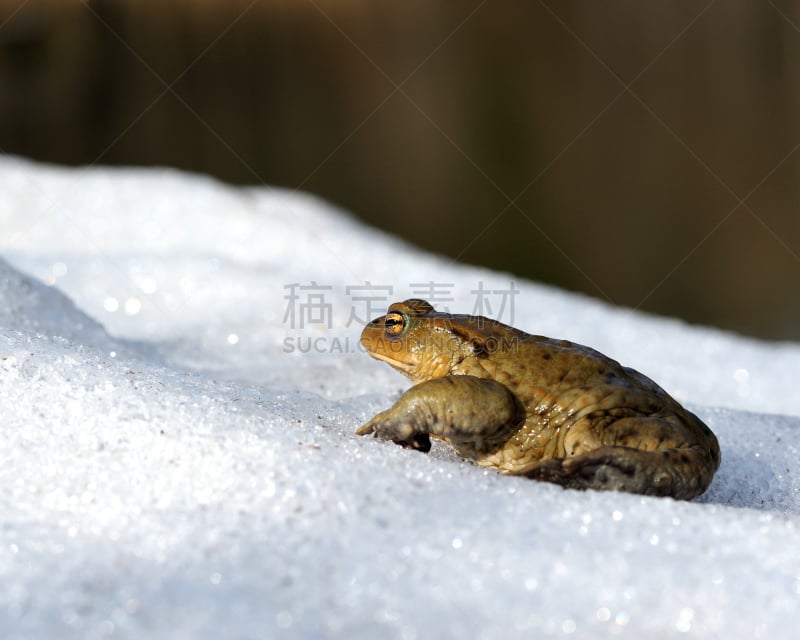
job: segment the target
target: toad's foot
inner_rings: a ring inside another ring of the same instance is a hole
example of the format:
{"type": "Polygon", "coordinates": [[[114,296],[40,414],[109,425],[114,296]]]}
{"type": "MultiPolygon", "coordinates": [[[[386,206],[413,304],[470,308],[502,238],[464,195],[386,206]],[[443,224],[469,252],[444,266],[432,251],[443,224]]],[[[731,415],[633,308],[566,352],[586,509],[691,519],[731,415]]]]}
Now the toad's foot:
{"type": "Polygon", "coordinates": [[[356,435],[367,435],[372,433],[377,437],[390,440],[406,448],[415,449],[427,453],[431,447],[431,441],[425,425],[416,420],[414,415],[404,415],[399,412],[395,412],[393,408],[379,413],[356,431],[356,435]]]}

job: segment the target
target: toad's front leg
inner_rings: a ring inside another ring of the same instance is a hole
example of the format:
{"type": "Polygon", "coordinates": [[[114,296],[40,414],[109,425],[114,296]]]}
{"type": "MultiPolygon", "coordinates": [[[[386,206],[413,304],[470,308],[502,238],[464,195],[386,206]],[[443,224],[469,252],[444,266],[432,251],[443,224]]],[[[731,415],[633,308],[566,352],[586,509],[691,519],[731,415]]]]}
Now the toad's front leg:
{"type": "Polygon", "coordinates": [[[433,379],[416,385],[404,393],[391,408],[380,413],[355,432],[360,435],[374,434],[378,437],[391,440],[405,447],[428,451],[430,447],[429,435],[449,442],[463,455],[470,457],[498,448],[524,420],[524,412],[518,401],[508,388],[496,381],[464,375],[456,375],[433,379]]]}

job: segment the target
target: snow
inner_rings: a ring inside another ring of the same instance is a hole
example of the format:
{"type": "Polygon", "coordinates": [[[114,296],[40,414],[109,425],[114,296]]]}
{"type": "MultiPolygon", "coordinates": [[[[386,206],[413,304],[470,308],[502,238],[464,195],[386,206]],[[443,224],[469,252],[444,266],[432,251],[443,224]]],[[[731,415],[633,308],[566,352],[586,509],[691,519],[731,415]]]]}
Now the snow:
{"type": "Polygon", "coordinates": [[[432,256],[361,224],[347,214],[306,194],[266,188],[239,189],[170,170],[57,168],[0,156],[0,399],[3,409],[0,480],[0,634],[4,638],[394,638],[667,637],[792,638],[800,622],[800,396],[796,389],[800,345],[763,342],[615,307],[587,298],[432,256]],[[446,308],[471,313],[482,287],[496,314],[505,300],[504,319],[528,331],[586,343],[650,375],[708,422],[720,439],[724,461],[708,493],[691,503],[613,493],[575,492],[479,469],[438,445],[428,456],[353,434],[358,425],[389,404],[408,383],[358,349],[359,320],[423,289],[437,283],[446,308]]]}

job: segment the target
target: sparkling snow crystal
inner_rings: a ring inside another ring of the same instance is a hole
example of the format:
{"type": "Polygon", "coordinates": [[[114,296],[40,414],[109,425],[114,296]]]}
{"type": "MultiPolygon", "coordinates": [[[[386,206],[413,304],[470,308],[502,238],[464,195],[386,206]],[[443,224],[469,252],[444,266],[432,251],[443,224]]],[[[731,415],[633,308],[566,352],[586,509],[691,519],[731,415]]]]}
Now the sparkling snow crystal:
{"type": "Polygon", "coordinates": [[[765,343],[646,315],[424,254],[307,195],[278,190],[230,188],[208,179],[164,170],[60,169],[4,156],[0,161],[0,397],[3,409],[0,476],[0,636],[5,639],[96,638],[424,638],[653,637],[794,638],[800,625],[800,394],[797,389],[800,345],[765,343]],[[392,401],[407,384],[399,375],[360,352],[360,324],[394,300],[438,290],[450,310],[471,313],[480,298],[522,329],[586,343],[651,376],[708,422],[720,438],[724,462],[708,494],[691,503],[613,493],[575,492],[479,469],[439,446],[426,456],[352,433],[359,424],[392,401]]]}

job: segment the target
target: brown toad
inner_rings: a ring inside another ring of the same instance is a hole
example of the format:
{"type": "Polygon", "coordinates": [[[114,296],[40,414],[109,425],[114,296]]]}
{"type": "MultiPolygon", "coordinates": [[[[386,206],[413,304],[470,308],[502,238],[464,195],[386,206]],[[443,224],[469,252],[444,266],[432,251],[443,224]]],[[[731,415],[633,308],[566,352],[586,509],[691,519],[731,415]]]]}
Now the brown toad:
{"type": "Polygon", "coordinates": [[[578,489],[605,489],[689,499],[704,493],[720,463],[719,444],[709,428],[647,377],[584,345],[532,335],[483,317],[439,313],[425,300],[412,299],[390,305],[388,313],[366,325],[360,340],[372,357],[386,362],[416,383],[389,408],[358,429],[360,436],[371,433],[407,447],[429,451],[431,436],[451,444],[458,454],[482,466],[578,489]]]}

